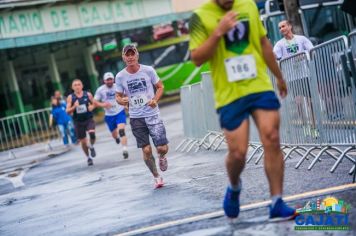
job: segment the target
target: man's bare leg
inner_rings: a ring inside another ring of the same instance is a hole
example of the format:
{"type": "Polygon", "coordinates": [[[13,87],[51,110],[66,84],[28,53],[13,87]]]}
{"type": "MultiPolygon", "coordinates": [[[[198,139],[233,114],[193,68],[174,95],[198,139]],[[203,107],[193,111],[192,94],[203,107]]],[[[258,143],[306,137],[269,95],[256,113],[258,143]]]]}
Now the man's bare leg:
{"type": "Polygon", "coordinates": [[[87,157],[89,157],[89,148],[87,142],[87,138],[84,138],[79,140],[81,144],[82,149],[86,156],[87,157]]]}
{"type": "Polygon", "coordinates": [[[168,150],[168,145],[163,145],[161,146],[157,146],[157,152],[159,156],[159,166],[161,170],[162,171],[166,171],[168,167],[168,162],[166,157],[164,156],[167,154],[168,150]]]}
{"type": "Polygon", "coordinates": [[[225,162],[227,171],[231,186],[234,187],[238,186],[239,182],[240,175],[244,169],[246,158],[246,154],[248,149],[249,127],[249,120],[247,119],[242,122],[242,123],[238,128],[232,131],[224,130],[224,133],[227,141],[228,149],[228,153],[225,162]]]}
{"type": "Polygon", "coordinates": [[[255,121],[257,127],[259,131],[261,141],[263,145],[264,151],[264,159],[265,157],[264,165],[265,171],[268,179],[270,190],[271,196],[277,195],[281,195],[283,190],[284,163],[283,159],[283,155],[280,148],[279,127],[280,119],[278,111],[274,110],[263,110],[259,109],[253,112],[253,117],[255,121]]]}
{"type": "MultiPolygon", "coordinates": [[[[126,134],[124,135],[120,135],[121,144],[125,147],[127,147],[127,138],[126,134]]],[[[125,131],[125,124],[118,124],[117,129],[118,131],[123,130],[125,131]]]]}
{"type": "Polygon", "coordinates": [[[252,113],[254,119],[260,135],[260,139],[263,145],[265,158],[264,163],[265,171],[268,179],[270,190],[271,198],[272,202],[270,208],[270,221],[289,220],[295,218],[296,214],[295,209],[288,206],[282,199],[283,186],[284,166],[283,155],[280,148],[279,127],[280,121],[279,112],[276,110],[264,110],[258,109],[252,113]]]}
{"type": "Polygon", "coordinates": [[[153,157],[152,153],[152,149],[150,145],[146,145],[146,146],[142,148],[143,152],[143,156],[146,166],[147,166],[154,177],[157,178],[159,177],[159,172],[158,174],[157,168],[154,157],[153,157]]]}
{"type": "Polygon", "coordinates": [[[226,216],[230,218],[237,218],[239,214],[240,210],[240,206],[239,197],[241,191],[241,187],[240,176],[244,168],[245,164],[245,160],[248,147],[249,127],[249,120],[245,119],[238,128],[232,131],[224,130],[225,137],[227,141],[228,148],[228,152],[225,163],[229,178],[230,182],[230,186],[227,188],[223,204],[224,211],[226,216]]]}

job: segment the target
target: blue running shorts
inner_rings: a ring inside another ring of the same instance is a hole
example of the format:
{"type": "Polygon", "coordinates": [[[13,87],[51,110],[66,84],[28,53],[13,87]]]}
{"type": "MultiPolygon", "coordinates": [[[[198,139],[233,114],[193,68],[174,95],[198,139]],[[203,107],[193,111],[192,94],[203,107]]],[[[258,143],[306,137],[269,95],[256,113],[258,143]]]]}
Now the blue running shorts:
{"type": "Polygon", "coordinates": [[[109,127],[110,132],[112,132],[116,129],[118,124],[126,124],[126,117],[125,110],[122,110],[121,112],[116,115],[112,116],[105,116],[105,121],[107,125],[108,129],[109,127]]]}
{"type": "Polygon", "coordinates": [[[220,108],[217,111],[219,115],[220,126],[225,129],[230,131],[234,130],[240,126],[244,119],[248,119],[250,115],[253,111],[257,109],[270,110],[278,110],[280,107],[280,103],[274,91],[269,91],[265,92],[251,94],[240,98],[227,105],[220,108]]]}

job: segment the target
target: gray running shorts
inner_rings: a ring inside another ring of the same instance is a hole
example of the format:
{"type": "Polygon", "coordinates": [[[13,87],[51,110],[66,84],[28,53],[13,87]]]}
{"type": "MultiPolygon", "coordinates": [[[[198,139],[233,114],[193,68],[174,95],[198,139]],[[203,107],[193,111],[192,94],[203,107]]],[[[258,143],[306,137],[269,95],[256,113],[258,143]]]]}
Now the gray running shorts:
{"type": "Polygon", "coordinates": [[[133,135],[135,136],[138,148],[142,148],[148,145],[150,145],[149,137],[150,135],[152,139],[155,146],[155,147],[160,146],[162,146],[168,144],[168,141],[166,135],[166,130],[162,120],[161,119],[159,115],[149,116],[151,117],[141,118],[130,118],[130,123],[133,135]]]}

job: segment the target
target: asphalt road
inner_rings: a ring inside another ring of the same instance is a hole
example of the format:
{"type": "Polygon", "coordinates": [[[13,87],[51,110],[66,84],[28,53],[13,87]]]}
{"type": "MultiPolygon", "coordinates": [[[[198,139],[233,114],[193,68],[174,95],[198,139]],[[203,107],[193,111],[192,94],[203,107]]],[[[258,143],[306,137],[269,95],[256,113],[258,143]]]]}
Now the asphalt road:
{"type": "MultiPolygon", "coordinates": [[[[224,159],[226,152],[224,148],[216,152],[210,151],[201,151],[197,153],[181,153],[173,151],[183,138],[183,127],[179,103],[162,108],[162,116],[165,122],[171,149],[168,156],[169,168],[163,175],[166,186],[161,189],[153,189],[153,179],[142,160],[141,151],[137,149],[130,130],[128,130],[130,158],[126,160],[122,158],[121,149],[111,137],[104,124],[98,125],[97,130],[96,157],[94,167],[88,167],[79,146],[75,146],[68,152],[56,157],[44,160],[26,172],[23,178],[24,186],[16,188],[7,179],[0,179],[0,235],[113,235],[198,215],[221,211],[222,199],[227,183],[224,159]]],[[[232,225],[223,217],[219,216],[214,218],[183,224],[145,233],[147,235],[289,235],[296,234],[293,221],[274,224],[265,222],[269,212],[266,207],[259,207],[251,210],[242,211],[238,222],[232,225]]],[[[299,159],[297,158],[288,159],[286,163],[284,196],[291,196],[297,194],[351,183],[352,177],[347,173],[352,166],[348,160],[342,162],[335,173],[331,174],[329,170],[334,161],[326,156],[311,171],[307,171],[308,161],[298,169],[293,168],[299,159]]],[[[256,165],[252,162],[247,165],[242,177],[243,189],[241,200],[242,205],[264,201],[269,199],[268,187],[262,162],[256,165]]],[[[328,194],[339,197],[356,207],[356,192],[355,188],[328,194]]],[[[356,211],[352,210],[350,216],[353,231],[345,232],[317,232],[317,235],[356,235],[356,211]]],[[[301,198],[291,202],[290,205],[303,205],[307,199],[301,198]]],[[[35,153],[25,158],[34,158],[41,154],[35,153]]],[[[8,158],[4,153],[0,158],[8,158]]]]}

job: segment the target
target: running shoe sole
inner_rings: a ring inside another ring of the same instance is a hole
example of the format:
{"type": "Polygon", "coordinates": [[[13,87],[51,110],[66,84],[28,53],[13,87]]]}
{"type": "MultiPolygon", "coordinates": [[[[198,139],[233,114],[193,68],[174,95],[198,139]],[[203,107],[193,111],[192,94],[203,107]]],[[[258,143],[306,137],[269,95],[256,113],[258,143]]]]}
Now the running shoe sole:
{"type": "Polygon", "coordinates": [[[160,181],[157,181],[157,183],[155,178],[155,189],[163,187],[164,185],[163,179],[160,177],[160,181]]]}
{"type": "Polygon", "coordinates": [[[161,184],[157,184],[155,185],[155,189],[161,188],[165,185],[162,183],[161,184]]]}
{"type": "Polygon", "coordinates": [[[294,220],[298,215],[296,212],[295,214],[287,217],[281,217],[269,218],[268,221],[271,222],[280,222],[294,220]]]}

